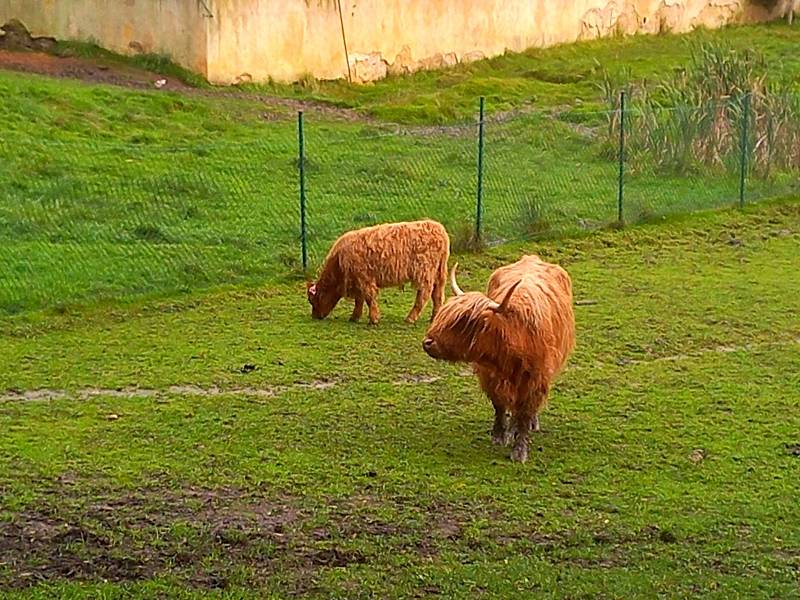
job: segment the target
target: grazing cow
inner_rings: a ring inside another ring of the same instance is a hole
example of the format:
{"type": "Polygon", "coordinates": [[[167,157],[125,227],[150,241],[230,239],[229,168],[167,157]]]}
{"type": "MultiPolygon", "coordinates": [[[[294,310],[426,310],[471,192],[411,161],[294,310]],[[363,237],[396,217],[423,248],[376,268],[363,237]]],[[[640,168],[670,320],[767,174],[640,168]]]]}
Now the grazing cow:
{"type": "Polygon", "coordinates": [[[472,363],[483,390],[492,401],[495,411],[493,443],[508,444],[516,437],[511,459],[524,463],[528,456],[528,435],[530,430],[538,431],[538,413],[546,402],[551,384],[562,369],[574,347],[575,335],[571,279],[566,271],[557,265],[546,263],[537,256],[524,256],[517,262],[497,269],[490,278],[486,295],[478,292],[463,293],[458,286],[455,275],[457,265],[452,268],[451,283],[455,294],[436,315],[423,342],[424,351],[434,359],[472,363]]]}
{"type": "Polygon", "coordinates": [[[312,307],[312,318],[323,319],[330,314],[342,297],[352,298],[355,304],[350,321],[356,321],[361,317],[364,302],[369,306],[369,324],[377,324],[379,320],[378,295],[380,288],[400,286],[410,282],[417,289],[416,300],[406,319],[410,323],[416,322],[429,299],[433,300],[433,316],[437,313],[444,301],[450,245],[449,235],[441,224],[431,220],[383,224],[344,233],[331,247],[317,281],[307,283],[308,300],[312,307]]]}

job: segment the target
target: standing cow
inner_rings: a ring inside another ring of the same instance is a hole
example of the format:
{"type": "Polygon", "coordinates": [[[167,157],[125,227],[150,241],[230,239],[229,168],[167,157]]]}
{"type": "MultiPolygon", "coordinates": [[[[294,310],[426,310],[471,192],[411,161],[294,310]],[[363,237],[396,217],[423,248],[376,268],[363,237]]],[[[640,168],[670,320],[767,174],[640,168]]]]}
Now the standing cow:
{"type": "Polygon", "coordinates": [[[308,302],[312,305],[312,318],[323,319],[330,314],[342,297],[352,298],[355,304],[350,321],[356,321],[361,317],[364,302],[369,306],[369,324],[377,324],[379,320],[378,296],[380,288],[400,286],[410,282],[417,289],[416,300],[406,319],[410,323],[416,322],[427,302],[432,298],[434,317],[444,302],[450,246],[449,236],[441,224],[431,220],[383,224],[344,233],[331,247],[317,281],[307,283],[308,302]]]}
{"type": "Polygon", "coordinates": [[[524,256],[517,262],[497,269],[490,278],[486,295],[478,292],[463,293],[456,282],[454,265],[451,277],[455,297],[450,299],[437,314],[423,341],[423,350],[434,359],[472,363],[483,390],[492,401],[495,411],[493,442],[507,445],[517,436],[511,456],[512,460],[526,462],[528,455],[528,436],[531,429],[538,431],[538,413],[546,402],[551,384],[562,369],[575,344],[575,329],[571,280],[567,272],[559,266],[542,261],[538,256],[524,256]]]}

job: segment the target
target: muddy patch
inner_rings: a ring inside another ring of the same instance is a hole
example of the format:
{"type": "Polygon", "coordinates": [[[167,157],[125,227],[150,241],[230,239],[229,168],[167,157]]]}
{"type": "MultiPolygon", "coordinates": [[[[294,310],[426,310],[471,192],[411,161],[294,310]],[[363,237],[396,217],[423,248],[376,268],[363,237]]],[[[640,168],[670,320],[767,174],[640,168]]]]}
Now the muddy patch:
{"type": "Polygon", "coordinates": [[[197,588],[226,588],[236,584],[255,586],[274,576],[288,577],[297,590],[309,589],[320,570],[375,562],[375,547],[389,545],[393,552],[418,556],[421,547],[429,557],[462,540],[462,533],[474,519],[486,518],[485,510],[440,504],[428,507],[409,507],[406,503],[369,496],[314,501],[310,499],[270,492],[248,491],[231,487],[212,489],[190,487],[178,490],[152,488],[130,493],[101,492],[91,499],[78,497],[74,487],[58,485],[44,502],[0,520],[0,589],[24,588],[57,580],[131,582],[157,577],[170,577],[197,588]],[[230,574],[239,570],[247,572],[247,581],[238,581],[230,574]],[[396,519],[386,519],[385,510],[398,514],[396,519]]]}
{"type": "Polygon", "coordinates": [[[260,115],[263,119],[272,120],[296,115],[298,110],[336,120],[375,122],[355,111],[318,102],[299,100],[237,90],[233,88],[216,89],[192,87],[179,79],[148,71],[107,59],[72,56],[61,56],[45,52],[40,48],[14,46],[5,48],[0,42],[0,69],[66,79],[72,79],[94,84],[104,84],[140,90],[151,90],[155,92],[178,92],[189,95],[206,97],[261,102],[269,111],[260,115]]]}
{"type": "Polygon", "coordinates": [[[180,492],[148,492],[109,497],[85,503],[73,497],[50,507],[18,513],[0,525],[0,588],[26,587],[40,582],[61,579],[122,582],[141,580],[168,573],[211,587],[219,586],[220,560],[246,562],[261,570],[270,570],[274,556],[262,550],[267,546],[278,547],[286,539],[285,533],[300,515],[288,498],[251,496],[231,488],[211,491],[191,488],[180,492]]]}
{"type": "Polygon", "coordinates": [[[51,77],[79,80],[92,83],[107,84],[138,89],[149,89],[167,91],[181,91],[185,92],[194,89],[175,78],[167,77],[146,71],[101,60],[67,56],[62,57],[40,52],[23,52],[6,50],[0,47],[0,69],[43,75],[51,77]]]}
{"type": "MultiPolygon", "coordinates": [[[[576,565],[587,568],[609,568],[627,565],[635,546],[660,547],[697,542],[655,524],[630,532],[576,523],[568,530],[542,532],[529,520],[512,519],[491,502],[454,503],[441,498],[418,504],[405,497],[382,496],[368,492],[346,497],[308,497],[288,494],[262,485],[250,489],[185,487],[177,489],[162,483],[130,493],[102,488],[86,493],[85,482],[62,484],[57,480],[35,503],[14,514],[0,514],[0,590],[19,589],[63,580],[126,583],[153,578],[168,578],[197,589],[225,589],[236,586],[256,588],[278,580],[292,594],[304,594],[314,589],[324,570],[379,564],[389,568],[399,556],[407,564],[438,562],[442,554],[458,553],[465,560],[494,560],[534,553],[553,564],[576,565]]],[[[70,473],[64,480],[74,481],[70,473]]]]}

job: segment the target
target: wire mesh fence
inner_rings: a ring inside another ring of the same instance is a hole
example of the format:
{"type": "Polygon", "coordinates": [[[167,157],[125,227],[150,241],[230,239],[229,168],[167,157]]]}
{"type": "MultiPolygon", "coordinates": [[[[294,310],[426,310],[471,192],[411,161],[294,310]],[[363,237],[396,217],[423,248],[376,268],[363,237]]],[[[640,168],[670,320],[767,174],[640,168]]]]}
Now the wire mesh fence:
{"type": "Polygon", "coordinates": [[[162,146],[145,143],[114,143],[83,138],[58,142],[6,136],[0,142],[0,315],[91,300],[185,291],[211,285],[261,281],[317,268],[331,243],[344,231],[382,222],[434,218],[450,230],[455,252],[476,245],[544,235],[560,235],[604,227],[619,220],[620,203],[625,223],[683,212],[800,193],[800,124],[779,115],[766,116],[763,107],[746,107],[743,97],[722,107],[619,108],[606,112],[534,112],[452,126],[407,128],[356,123],[304,122],[304,160],[300,160],[298,123],[277,122],[264,139],[235,144],[228,143],[162,146]]]}

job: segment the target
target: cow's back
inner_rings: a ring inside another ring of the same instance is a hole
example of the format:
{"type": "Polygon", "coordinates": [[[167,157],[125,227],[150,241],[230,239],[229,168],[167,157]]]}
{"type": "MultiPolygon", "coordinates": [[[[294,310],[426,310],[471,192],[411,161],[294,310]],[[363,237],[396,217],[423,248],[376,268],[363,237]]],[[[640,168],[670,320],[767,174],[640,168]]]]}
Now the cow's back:
{"type": "Polygon", "coordinates": [[[529,255],[512,264],[498,268],[491,276],[488,284],[487,296],[500,303],[511,287],[519,281],[508,308],[508,316],[516,326],[512,336],[522,351],[530,356],[533,364],[545,365],[547,379],[552,378],[560,372],[575,344],[575,329],[571,277],[562,267],[541,260],[538,256],[529,255]]]}
{"type": "Polygon", "coordinates": [[[446,267],[449,254],[449,237],[444,227],[435,221],[426,220],[411,222],[383,224],[349,232],[340,238],[331,250],[336,253],[344,275],[348,280],[373,282],[379,287],[388,287],[410,282],[432,281],[431,277],[441,269],[446,267]]]}

